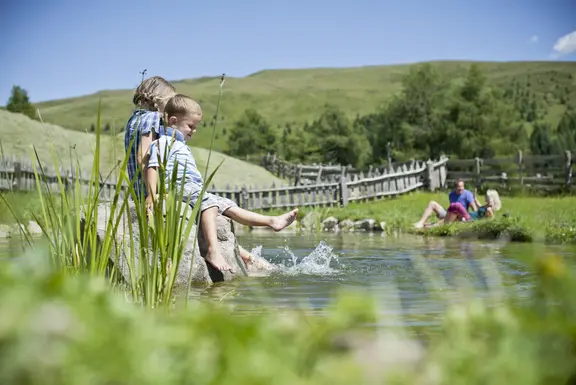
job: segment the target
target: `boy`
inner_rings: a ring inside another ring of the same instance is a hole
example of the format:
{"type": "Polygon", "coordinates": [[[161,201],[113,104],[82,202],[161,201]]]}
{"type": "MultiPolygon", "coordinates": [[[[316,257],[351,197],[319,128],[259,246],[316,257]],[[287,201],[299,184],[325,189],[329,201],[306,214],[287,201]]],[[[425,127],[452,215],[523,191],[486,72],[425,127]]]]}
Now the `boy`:
{"type": "Polygon", "coordinates": [[[197,124],[202,120],[202,111],[200,106],[193,100],[185,95],[177,94],[169,100],[164,109],[166,118],[167,134],[152,142],[146,177],[149,196],[155,199],[157,194],[157,170],[160,165],[164,164],[163,157],[167,156],[164,184],[170,184],[174,167],[178,163],[176,187],[184,189],[183,197],[184,201],[191,205],[201,204],[201,217],[203,232],[208,244],[208,254],[205,260],[221,271],[232,270],[222,256],[217,238],[216,219],[218,214],[226,216],[242,224],[250,226],[266,226],[276,231],[280,231],[292,223],[296,219],[298,208],[279,216],[267,216],[251,212],[238,207],[235,202],[206,192],[200,202],[199,195],[203,187],[203,180],[190,149],[185,143],[195,133],[197,124]],[[174,129],[176,136],[181,140],[174,138],[168,134],[168,129],[174,129]]]}

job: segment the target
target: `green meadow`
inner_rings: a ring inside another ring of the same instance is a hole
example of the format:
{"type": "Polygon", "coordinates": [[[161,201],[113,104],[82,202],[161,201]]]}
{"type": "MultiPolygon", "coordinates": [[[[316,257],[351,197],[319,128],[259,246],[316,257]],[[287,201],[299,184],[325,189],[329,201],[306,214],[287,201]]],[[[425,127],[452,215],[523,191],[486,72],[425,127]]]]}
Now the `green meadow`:
{"type": "MultiPolygon", "coordinates": [[[[224,84],[214,149],[221,152],[227,150],[227,137],[235,121],[239,119],[247,108],[253,108],[274,127],[289,123],[302,124],[317,118],[327,103],[339,108],[351,118],[374,112],[401,90],[402,79],[414,64],[351,68],[328,68],[285,70],[264,70],[242,78],[228,77],[224,84]]],[[[476,62],[485,74],[489,85],[507,86],[516,81],[545,103],[547,112],[542,120],[555,126],[567,108],[576,106],[576,62],[476,62]]],[[[45,102],[37,104],[45,121],[73,130],[86,131],[94,124],[98,100],[102,99],[102,114],[103,124],[109,124],[113,133],[121,130],[130,114],[133,89],[101,91],[91,95],[45,102]]],[[[177,90],[198,100],[203,108],[205,124],[199,128],[193,146],[208,148],[210,144],[214,117],[219,89],[218,73],[213,77],[179,80],[170,78],[177,90]]],[[[463,80],[472,62],[456,61],[432,62],[439,73],[457,84],[463,80]]]]}

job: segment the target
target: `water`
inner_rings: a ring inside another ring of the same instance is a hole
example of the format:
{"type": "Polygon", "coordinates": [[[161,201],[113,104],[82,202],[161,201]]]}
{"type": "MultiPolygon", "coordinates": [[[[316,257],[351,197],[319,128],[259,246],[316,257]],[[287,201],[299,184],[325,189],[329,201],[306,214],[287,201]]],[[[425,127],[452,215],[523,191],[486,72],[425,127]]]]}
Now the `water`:
{"type": "Polygon", "coordinates": [[[196,298],[227,302],[239,313],[257,312],[272,308],[279,311],[298,307],[310,313],[322,315],[333,300],[336,292],[342,289],[350,289],[376,298],[380,316],[378,326],[404,325],[428,327],[439,325],[447,305],[480,297],[490,298],[490,303],[496,306],[508,297],[520,301],[529,296],[533,279],[525,261],[546,250],[572,255],[576,252],[574,247],[556,247],[500,241],[461,241],[455,238],[427,238],[415,236],[387,237],[376,234],[346,234],[314,236],[286,235],[267,233],[238,234],[240,244],[279,267],[279,271],[267,276],[247,278],[221,284],[193,293],[196,298]]]}
{"type": "MultiPolygon", "coordinates": [[[[574,257],[576,248],[572,246],[549,246],[498,241],[462,241],[455,238],[428,238],[416,236],[388,237],[377,234],[351,234],[289,235],[278,233],[252,233],[238,234],[238,242],[255,255],[266,259],[277,267],[276,272],[214,285],[208,288],[194,289],[191,294],[194,298],[210,301],[216,300],[228,304],[239,314],[258,312],[273,309],[277,311],[298,308],[311,314],[323,315],[340,289],[354,290],[376,299],[380,317],[376,326],[407,325],[426,328],[438,326],[448,304],[480,297],[490,298],[490,303],[497,307],[506,297],[521,301],[529,296],[533,277],[525,262],[546,250],[574,257]]],[[[21,247],[17,240],[1,240],[0,245],[0,258],[20,253],[21,247]]],[[[568,258],[573,267],[575,258],[568,258]]]]}

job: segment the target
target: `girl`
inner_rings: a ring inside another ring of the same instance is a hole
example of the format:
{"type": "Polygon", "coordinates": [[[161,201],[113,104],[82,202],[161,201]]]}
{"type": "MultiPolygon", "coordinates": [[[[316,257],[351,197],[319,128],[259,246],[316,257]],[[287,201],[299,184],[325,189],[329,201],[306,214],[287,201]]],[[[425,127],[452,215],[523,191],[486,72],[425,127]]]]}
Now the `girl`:
{"type": "Polygon", "coordinates": [[[133,99],[133,103],[135,107],[133,114],[127,123],[125,131],[125,149],[129,156],[127,168],[129,177],[133,184],[136,195],[139,199],[147,194],[143,177],[145,173],[147,165],[147,155],[152,141],[162,135],[163,131],[162,117],[166,103],[170,98],[176,94],[175,87],[163,78],[159,76],[154,76],[145,80],[139,85],[135,91],[133,99]]]}

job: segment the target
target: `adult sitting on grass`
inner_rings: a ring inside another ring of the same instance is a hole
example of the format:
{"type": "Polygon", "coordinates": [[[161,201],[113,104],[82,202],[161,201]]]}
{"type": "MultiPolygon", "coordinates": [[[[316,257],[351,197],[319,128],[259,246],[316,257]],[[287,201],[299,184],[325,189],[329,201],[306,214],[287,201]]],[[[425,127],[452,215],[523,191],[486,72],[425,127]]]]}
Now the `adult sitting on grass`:
{"type": "Polygon", "coordinates": [[[477,192],[475,188],[474,195],[475,202],[479,209],[469,213],[465,209],[461,203],[457,202],[450,205],[448,212],[443,223],[447,223],[459,221],[474,221],[486,218],[493,218],[495,212],[501,209],[501,201],[498,193],[496,190],[490,189],[486,191],[485,198],[486,203],[483,206],[477,199],[477,192]]]}
{"type": "Polygon", "coordinates": [[[198,103],[186,96],[178,94],[169,100],[165,107],[166,124],[175,131],[171,135],[167,129],[167,134],[152,142],[146,178],[148,185],[148,194],[155,200],[157,196],[157,170],[160,165],[165,168],[165,182],[167,189],[170,185],[174,168],[177,164],[176,187],[183,190],[183,201],[193,206],[200,203],[202,229],[208,245],[208,255],[204,258],[218,270],[234,272],[222,256],[218,241],[216,223],[217,215],[223,215],[242,224],[250,226],[266,226],[276,231],[280,231],[292,223],[296,219],[298,208],[279,216],[267,216],[248,211],[239,207],[232,200],[209,193],[204,193],[200,201],[199,196],[203,187],[204,181],[196,166],[196,162],[190,149],[185,142],[195,133],[197,124],[202,120],[202,111],[198,103]]]}
{"type": "MultiPolygon", "coordinates": [[[[469,207],[472,207],[473,211],[477,211],[478,209],[474,196],[471,191],[465,189],[464,182],[458,179],[455,183],[455,189],[449,193],[449,203],[460,203],[465,210],[468,211],[469,207]]],[[[447,211],[440,204],[435,201],[430,201],[421,219],[413,225],[414,227],[419,228],[425,227],[430,216],[434,213],[440,221],[443,221],[447,214],[447,211]]]]}

